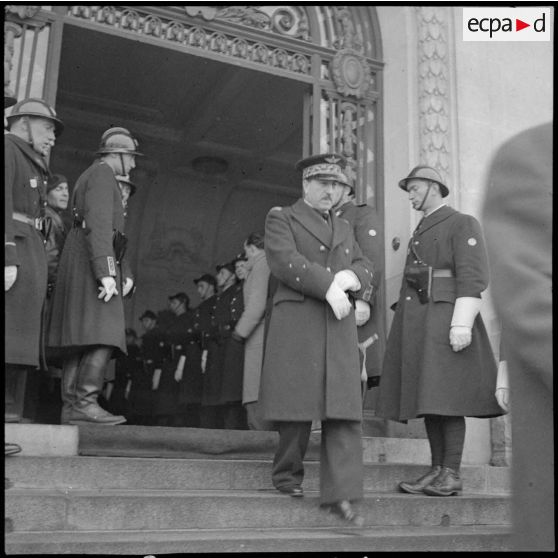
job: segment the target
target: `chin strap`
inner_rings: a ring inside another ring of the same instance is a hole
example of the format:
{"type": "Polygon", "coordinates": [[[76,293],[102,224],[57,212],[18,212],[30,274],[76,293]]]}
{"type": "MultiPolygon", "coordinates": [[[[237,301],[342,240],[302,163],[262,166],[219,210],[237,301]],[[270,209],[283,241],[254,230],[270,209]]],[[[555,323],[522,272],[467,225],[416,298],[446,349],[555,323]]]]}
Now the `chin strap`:
{"type": "Polygon", "coordinates": [[[419,211],[421,211],[428,196],[430,192],[432,184],[430,181],[428,184],[427,190],[420,205],[417,209],[419,211]]]}

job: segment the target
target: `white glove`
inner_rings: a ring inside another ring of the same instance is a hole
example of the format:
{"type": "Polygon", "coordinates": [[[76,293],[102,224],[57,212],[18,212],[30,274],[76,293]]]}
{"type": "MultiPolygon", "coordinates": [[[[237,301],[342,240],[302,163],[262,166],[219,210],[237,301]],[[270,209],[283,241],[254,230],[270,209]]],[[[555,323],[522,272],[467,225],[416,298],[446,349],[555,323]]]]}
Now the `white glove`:
{"type": "Polygon", "coordinates": [[[17,266],[13,265],[9,265],[11,266],[5,266],[5,291],[7,291],[12,287],[16,280],[17,276],[17,266]]]}
{"type": "Polygon", "coordinates": [[[123,286],[123,291],[122,296],[125,297],[128,295],[132,288],[134,284],[134,282],[132,278],[126,277],[125,282],[123,286]]]}
{"type": "Polygon", "coordinates": [[[357,299],[355,302],[355,315],[356,323],[357,327],[365,324],[369,320],[371,311],[370,306],[367,302],[357,299]]]}
{"type": "Polygon", "coordinates": [[[346,294],[339,286],[334,279],[326,293],[326,300],[331,307],[337,319],[340,320],[349,315],[352,307],[350,302],[346,294]]]}
{"type": "Polygon", "coordinates": [[[499,362],[497,379],[496,386],[495,396],[500,406],[504,411],[509,412],[509,385],[508,372],[507,361],[504,360],[499,362]]]}
{"type": "Polygon", "coordinates": [[[183,372],[185,364],[186,359],[186,355],[181,355],[176,369],[175,371],[174,378],[176,382],[180,382],[183,376],[183,372]]]}
{"type": "Polygon", "coordinates": [[[360,289],[360,282],[358,278],[354,272],[350,270],[341,270],[335,274],[334,279],[335,281],[343,291],[351,290],[352,291],[356,291],[360,289]]]}
{"type": "Polygon", "coordinates": [[[103,299],[106,303],[111,299],[113,295],[118,294],[116,287],[116,280],[112,277],[102,277],[101,280],[102,286],[98,286],[100,293],[97,299],[103,299]]]}
{"type": "Polygon", "coordinates": [[[162,371],[161,369],[155,369],[153,374],[152,381],[152,390],[157,390],[157,389],[159,385],[160,378],[162,371]]]}
{"type": "Polygon", "coordinates": [[[475,319],[479,312],[482,302],[481,298],[471,297],[459,297],[456,300],[452,317],[449,335],[450,344],[454,352],[458,352],[469,346],[472,340],[472,329],[475,319]]]}

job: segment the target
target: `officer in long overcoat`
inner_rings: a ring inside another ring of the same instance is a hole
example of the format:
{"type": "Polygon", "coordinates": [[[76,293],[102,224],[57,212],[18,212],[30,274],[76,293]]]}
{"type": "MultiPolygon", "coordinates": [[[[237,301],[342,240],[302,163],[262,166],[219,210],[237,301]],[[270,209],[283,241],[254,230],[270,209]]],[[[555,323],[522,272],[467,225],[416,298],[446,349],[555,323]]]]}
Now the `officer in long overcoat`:
{"type": "Polygon", "coordinates": [[[47,290],[47,261],[42,233],[44,212],[46,204],[46,183],[50,173],[46,159],[63,127],[54,110],[44,100],[29,98],[15,104],[6,118],[10,130],[5,136],[5,324],[6,402],[5,417],[7,421],[19,421],[22,417],[27,371],[35,369],[40,365],[41,348],[42,312],[47,290]]]}
{"type": "Polygon", "coordinates": [[[361,397],[359,356],[354,310],[347,293],[353,297],[368,300],[371,293],[372,263],[363,256],[348,222],[338,218],[330,210],[337,203],[348,180],[343,171],[347,161],[337,154],[325,154],[301,160],[296,167],[302,171],[304,196],[291,206],[271,209],[267,216],[265,227],[265,252],[271,272],[278,280],[268,330],[261,381],[260,399],[263,419],[277,421],[280,439],[273,466],[272,481],[277,490],[293,496],[302,496],[303,461],[310,434],[312,420],[322,420],[322,450],[320,464],[320,483],[321,503],[348,520],[361,524],[363,519],[353,511],[350,501],[362,498],[361,397]]]}
{"type": "Polygon", "coordinates": [[[465,416],[486,418],[504,414],[495,397],[497,366],[480,312],[481,294],[488,286],[488,261],[480,225],[474,217],[458,212],[443,202],[449,191],[436,169],[420,165],[398,184],[408,193],[413,207],[424,214],[409,242],[405,271],[392,325],[388,338],[378,400],[377,415],[397,422],[424,416],[426,429],[432,449],[432,470],[415,482],[400,483],[401,490],[410,493],[425,492],[432,495],[447,496],[459,493],[463,489],[459,473],[465,432],[465,416]]]}
{"type": "Polygon", "coordinates": [[[373,293],[369,303],[361,302],[363,316],[361,320],[357,314],[357,327],[360,354],[366,374],[366,381],[368,389],[378,385],[381,373],[383,355],[385,348],[385,337],[382,323],[383,317],[377,308],[376,303],[380,296],[378,292],[381,287],[383,273],[381,266],[381,237],[376,217],[373,208],[366,204],[356,204],[354,200],[354,194],[350,188],[346,187],[345,192],[340,204],[335,211],[337,216],[348,221],[353,227],[355,238],[364,255],[374,264],[373,293]]]}
{"type": "Polygon", "coordinates": [[[110,128],[103,134],[98,152],[99,157],[77,180],[71,199],[73,226],[68,234],[61,257],[53,296],[48,341],[50,347],[64,348],[67,356],[64,360],[62,379],[62,396],[63,402],[62,423],[79,424],[83,423],[116,424],[126,421],[124,417],[111,415],[98,405],[97,398],[103,386],[104,371],[115,350],[126,353],[125,329],[123,299],[133,288],[133,278],[125,257],[126,239],[124,234],[125,210],[116,175],[127,175],[135,166],[135,157],[140,154],[137,150],[137,142],[126,128],[110,128]]]}

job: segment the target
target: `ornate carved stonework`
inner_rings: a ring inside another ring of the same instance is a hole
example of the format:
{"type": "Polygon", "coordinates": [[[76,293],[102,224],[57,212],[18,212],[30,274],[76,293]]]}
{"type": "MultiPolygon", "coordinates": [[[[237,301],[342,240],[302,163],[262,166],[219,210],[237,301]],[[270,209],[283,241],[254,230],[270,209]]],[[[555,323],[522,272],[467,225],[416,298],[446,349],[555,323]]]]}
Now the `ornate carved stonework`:
{"type": "Polygon", "coordinates": [[[20,36],[22,32],[22,27],[13,22],[7,21],[4,24],[4,93],[6,97],[14,97],[14,92],[10,87],[10,75],[13,64],[14,44],[15,38],[20,36]]]}
{"type": "Polygon", "coordinates": [[[364,97],[369,89],[372,83],[371,71],[364,57],[352,50],[345,49],[338,52],[332,60],[331,69],[331,75],[339,93],[349,96],[353,96],[359,99],[364,97]]]}
{"type": "Polygon", "coordinates": [[[432,7],[416,7],[418,31],[419,126],[420,138],[420,161],[437,169],[446,182],[450,176],[450,154],[451,146],[449,125],[450,121],[449,100],[449,76],[447,7],[432,7]]]}
{"type": "MultiPolygon", "coordinates": [[[[236,37],[231,33],[226,33],[205,28],[202,22],[194,24],[156,16],[140,9],[122,8],[115,6],[69,6],[69,16],[121,29],[133,33],[151,36],[162,40],[208,51],[227,57],[241,58],[247,61],[298,74],[310,75],[311,71],[311,56],[293,50],[265,44],[260,41],[236,37]]],[[[302,17],[298,17],[296,30],[290,25],[294,19],[286,16],[283,7],[267,6],[257,10],[255,8],[229,7],[221,9],[201,6],[193,7],[185,7],[187,15],[205,20],[222,19],[248,24],[259,28],[265,23],[268,30],[289,35],[307,33],[307,26],[302,17]],[[273,12],[271,15],[263,11],[272,8],[273,12]]]]}
{"type": "Polygon", "coordinates": [[[6,14],[12,14],[16,15],[21,19],[26,19],[34,17],[40,10],[42,6],[18,5],[6,5],[5,10],[6,14]]]}
{"type": "Polygon", "coordinates": [[[334,41],[334,45],[338,50],[331,64],[331,76],[339,92],[343,95],[364,98],[372,83],[371,70],[366,60],[362,54],[363,50],[362,36],[356,30],[349,11],[346,7],[335,7],[334,13],[341,30],[339,37],[334,41]]]}

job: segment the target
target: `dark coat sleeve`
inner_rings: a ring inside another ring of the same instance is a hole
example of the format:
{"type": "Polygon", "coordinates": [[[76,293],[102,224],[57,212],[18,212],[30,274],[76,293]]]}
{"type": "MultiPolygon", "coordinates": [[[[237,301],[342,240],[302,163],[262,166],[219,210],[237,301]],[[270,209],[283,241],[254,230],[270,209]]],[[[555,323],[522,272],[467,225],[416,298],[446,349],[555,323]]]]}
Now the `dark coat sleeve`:
{"type": "Polygon", "coordinates": [[[111,169],[106,165],[99,165],[92,172],[86,185],[85,200],[85,212],[84,216],[87,226],[87,245],[93,269],[96,279],[109,276],[116,276],[116,268],[113,247],[113,220],[114,189],[117,185],[111,169]]]}
{"type": "Polygon", "coordinates": [[[16,172],[16,159],[14,146],[5,138],[5,195],[5,266],[20,265],[15,242],[15,234],[14,225],[12,217],[13,209],[13,188],[16,172]]]}

